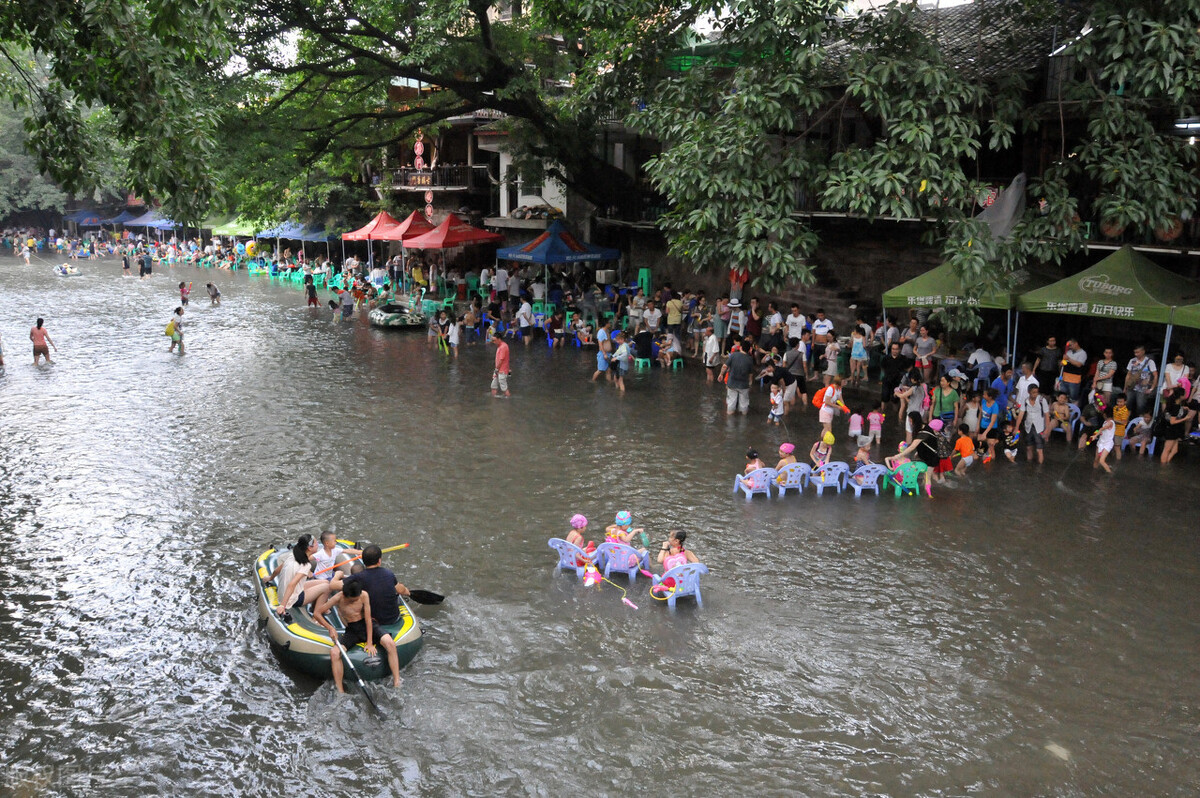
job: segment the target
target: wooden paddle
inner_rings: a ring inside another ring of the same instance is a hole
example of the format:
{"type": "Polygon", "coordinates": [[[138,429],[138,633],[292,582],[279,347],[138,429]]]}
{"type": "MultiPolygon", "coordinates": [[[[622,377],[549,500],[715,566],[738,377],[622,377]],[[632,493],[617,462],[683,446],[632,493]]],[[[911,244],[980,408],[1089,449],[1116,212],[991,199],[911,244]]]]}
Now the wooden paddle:
{"type": "MultiPolygon", "coordinates": [[[[312,576],[314,577],[345,564],[361,559],[363,555],[361,554],[355,557],[350,558],[334,565],[328,566],[317,571],[312,576]]],[[[381,550],[381,554],[406,548],[411,544],[406,543],[381,550]]]]}

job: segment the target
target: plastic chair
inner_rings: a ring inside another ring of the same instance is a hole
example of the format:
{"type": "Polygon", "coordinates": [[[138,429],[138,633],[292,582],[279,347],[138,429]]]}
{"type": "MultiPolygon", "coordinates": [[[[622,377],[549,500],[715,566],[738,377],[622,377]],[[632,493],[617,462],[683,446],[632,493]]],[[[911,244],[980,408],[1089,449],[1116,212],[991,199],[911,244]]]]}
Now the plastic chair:
{"type": "Polygon", "coordinates": [[[634,358],[635,369],[640,369],[644,368],[648,369],[652,368],[652,360],[648,358],[634,358]]]}
{"type": "Polygon", "coordinates": [[[606,542],[597,546],[594,553],[594,557],[597,567],[602,567],[605,578],[609,578],[611,573],[615,571],[626,574],[630,582],[634,582],[640,570],[649,568],[648,554],[640,552],[627,544],[606,542]]]}
{"type": "Polygon", "coordinates": [[[682,355],[678,355],[672,359],[671,366],[672,370],[678,370],[683,368],[684,363],[684,359],[682,355]]]}
{"type": "Polygon", "coordinates": [[[735,494],[740,490],[744,492],[748,501],[756,494],[761,494],[770,498],[770,490],[775,481],[777,474],[776,470],[771,468],[759,468],[743,476],[735,476],[733,490],[735,494]]]}
{"type": "MultiPolygon", "coordinates": [[[[1152,438],[1146,449],[1147,454],[1152,457],[1154,454],[1157,438],[1152,438]]],[[[1122,454],[1130,445],[1130,438],[1126,435],[1122,440],[1122,454]]],[[[1191,436],[1195,436],[1200,433],[1193,432],[1191,436]]]]}
{"type": "Polygon", "coordinates": [[[809,483],[816,488],[818,496],[823,495],[823,490],[827,487],[835,488],[839,494],[845,486],[850,469],[847,463],[839,461],[832,461],[813,470],[809,483]]]}
{"type": "MultiPolygon", "coordinates": [[[[1081,415],[1080,408],[1076,405],[1072,404],[1068,406],[1070,409],[1068,422],[1067,423],[1074,432],[1078,432],[1081,425],[1080,419],[1081,415]]],[[[1052,433],[1057,432],[1062,432],[1065,436],[1066,430],[1066,425],[1060,425],[1051,431],[1052,433]]]]}
{"type": "Polygon", "coordinates": [[[577,576],[582,578],[585,570],[583,563],[592,560],[581,548],[561,538],[549,538],[548,545],[558,553],[559,558],[555,569],[574,570],[577,576]]]}
{"type": "Polygon", "coordinates": [[[913,495],[918,495],[920,490],[920,479],[927,469],[927,464],[920,462],[911,462],[903,465],[891,473],[890,478],[895,490],[895,496],[898,498],[909,493],[913,495]]]}
{"type": "Polygon", "coordinates": [[[853,489],[856,498],[860,498],[863,490],[872,490],[878,497],[880,490],[880,482],[888,476],[889,472],[885,465],[877,464],[868,464],[860,467],[848,477],[846,484],[853,489]]]}
{"type": "Polygon", "coordinates": [[[976,377],[972,384],[973,390],[979,391],[990,386],[998,374],[998,368],[994,361],[986,361],[979,365],[976,377]]]}
{"type": "Polygon", "coordinates": [[[811,476],[811,467],[803,463],[792,463],[777,471],[777,475],[775,479],[775,487],[780,496],[785,495],[788,490],[794,489],[803,494],[804,487],[809,483],[811,476]]]}
{"type": "Polygon", "coordinates": [[[681,597],[691,596],[695,598],[698,607],[703,607],[699,582],[699,577],[709,572],[705,564],[699,563],[685,563],[669,570],[661,576],[652,576],[653,585],[650,592],[660,596],[665,593],[667,597],[666,601],[668,608],[674,609],[676,600],[681,597]],[[663,583],[670,578],[675,583],[667,588],[663,583]]]}

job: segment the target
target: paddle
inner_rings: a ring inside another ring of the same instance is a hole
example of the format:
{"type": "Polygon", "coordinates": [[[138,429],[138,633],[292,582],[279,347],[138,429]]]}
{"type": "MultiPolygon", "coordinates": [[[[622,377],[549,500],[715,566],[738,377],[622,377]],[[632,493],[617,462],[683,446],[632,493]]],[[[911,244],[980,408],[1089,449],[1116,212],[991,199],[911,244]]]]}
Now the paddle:
{"type": "MultiPolygon", "coordinates": [[[[361,559],[363,555],[359,555],[348,559],[334,565],[328,566],[317,571],[312,576],[314,577],[345,564],[361,559]]],[[[400,545],[381,550],[381,553],[385,553],[406,548],[411,544],[405,543],[400,545]]]]}
{"type": "Polygon", "coordinates": [[[355,667],[346,650],[339,639],[336,644],[344,659],[356,679],[359,686],[371,705],[378,714],[382,715],[382,713],[370,694],[363,680],[355,667]]]}
{"type": "Polygon", "coordinates": [[[443,595],[430,591],[424,590],[410,590],[410,594],[406,597],[419,604],[430,605],[436,605],[442,603],[445,598],[443,595]]]}

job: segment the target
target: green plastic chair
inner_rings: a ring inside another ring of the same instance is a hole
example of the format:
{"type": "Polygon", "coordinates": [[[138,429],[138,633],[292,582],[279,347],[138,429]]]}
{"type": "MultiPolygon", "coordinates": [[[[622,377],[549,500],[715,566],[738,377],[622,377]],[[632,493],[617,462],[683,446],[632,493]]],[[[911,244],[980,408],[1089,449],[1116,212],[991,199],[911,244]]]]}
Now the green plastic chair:
{"type": "Polygon", "coordinates": [[[672,359],[671,366],[672,370],[678,370],[683,368],[684,362],[683,357],[676,357],[672,359]]]}
{"type": "Polygon", "coordinates": [[[889,475],[890,483],[894,488],[894,495],[898,498],[911,492],[914,495],[919,495],[921,477],[929,467],[923,462],[910,462],[901,466],[889,475]]]}
{"type": "Polygon", "coordinates": [[[641,369],[643,368],[648,369],[652,369],[652,363],[651,359],[647,358],[635,358],[634,362],[635,366],[635,369],[641,369]]]}

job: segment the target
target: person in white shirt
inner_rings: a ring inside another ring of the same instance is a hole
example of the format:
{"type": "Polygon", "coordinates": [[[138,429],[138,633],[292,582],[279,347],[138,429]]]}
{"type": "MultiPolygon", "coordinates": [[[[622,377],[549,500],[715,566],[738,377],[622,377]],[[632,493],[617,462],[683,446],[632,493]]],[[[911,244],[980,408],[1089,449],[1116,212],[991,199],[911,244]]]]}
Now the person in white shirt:
{"type": "Polygon", "coordinates": [[[739,299],[731,298],[727,305],[730,310],[730,316],[727,336],[730,341],[740,343],[745,333],[746,314],[742,307],[739,299]]]}
{"type": "Polygon", "coordinates": [[[519,326],[521,336],[526,346],[529,346],[533,337],[534,323],[531,305],[528,300],[523,299],[516,315],[519,326]]]}
{"type": "Polygon", "coordinates": [[[1167,394],[1175,388],[1179,386],[1180,380],[1184,378],[1188,375],[1188,369],[1185,363],[1185,357],[1182,353],[1178,353],[1173,357],[1173,362],[1164,366],[1162,370],[1161,393],[1167,394]]]}
{"type": "Polygon", "coordinates": [[[787,336],[789,343],[794,339],[798,341],[801,337],[807,324],[807,319],[801,312],[798,304],[793,303],[791,306],[791,313],[784,319],[784,323],[787,329],[787,336]]]}
{"type": "Polygon", "coordinates": [[[763,333],[771,333],[783,326],[783,317],[773,302],[769,302],[767,315],[764,320],[763,329],[763,333]]]}
{"type": "Polygon", "coordinates": [[[479,285],[488,288],[489,290],[492,288],[492,284],[491,280],[492,274],[490,269],[486,267],[483,267],[480,272],[480,276],[479,285]]]}
{"type": "Polygon", "coordinates": [[[662,318],[662,312],[656,308],[653,300],[649,300],[646,304],[646,308],[643,313],[635,334],[643,329],[655,334],[660,326],[662,318]]]}
{"type": "Polygon", "coordinates": [[[714,332],[713,326],[709,325],[704,329],[703,360],[706,371],[706,381],[710,383],[715,381],[716,372],[720,367],[720,342],[714,332]]]}
{"type": "Polygon", "coordinates": [[[1040,395],[1039,385],[1034,384],[1029,386],[1028,395],[1021,407],[1017,420],[1017,426],[1024,432],[1026,439],[1027,459],[1032,460],[1035,450],[1039,464],[1044,462],[1044,447],[1046,438],[1049,434],[1050,408],[1046,399],[1040,395]]]}
{"type": "Polygon", "coordinates": [[[519,300],[521,295],[521,291],[520,287],[521,281],[519,270],[515,270],[509,275],[508,290],[509,296],[514,300],[519,300]]]}
{"type": "Polygon", "coordinates": [[[534,281],[530,286],[530,291],[534,301],[540,301],[545,297],[546,284],[539,279],[534,281]]]}
{"type": "Polygon", "coordinates": [[[1027,399],[1030,386],[1036,386],[1040,388],[1039,380],[1033,374],[1032,364],[1026,362],[1021,365],[1021,377],[1017,379],[1016,388],[1016,399],[1019,406],[1023,405],[1027,399]]]}
{"type": "Polygon", "coordinates": [[[492,280],[492,288],[496,295],[496,300],[502,302],[506,300],[508,296],[509,278],[507,270],[502,266],[498,266],[492,280]]]}
{"type": "Polygon", "coordinates": [[[1158,378],[1156,363],[1146,355],[1145,347],[1140,345],[1134,348],[1134,357],[1130,359],[1126,367],[1127,375],[1125,385],[1128,397],[1128,401],[1134,415],[1139,415],[1147,410],[1151,410],[1154,403],[1154,393],[1158,378]]]}
{"type": "Polygon", "coordinates": [[[361,550],[350,548],[337,548],[336,533],[330,531],[324,531],[320,537],[320,546],[315,554],[310,556],[313,566],[313,574],[315,579],[331,581],[336,573],[341,572],[343,576],[350,576],[350,562],[344,562],[343,566],[335,569],[328,567],[334,565],[339,559],[343,560],[361,555],[361,550]]]}
{"type": "Polygon", "coordinates": [[[810,351],[811,362],[816,363],[825,353],[827,345],[830,341],[830,334],[833,329],[833,322],[826,318],[824,310],[818,308],[816,318],[812,321],[811,329],[813,336],[813,344],[810,351]]]}

